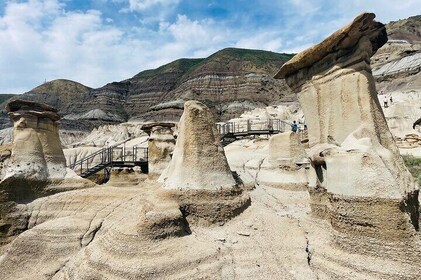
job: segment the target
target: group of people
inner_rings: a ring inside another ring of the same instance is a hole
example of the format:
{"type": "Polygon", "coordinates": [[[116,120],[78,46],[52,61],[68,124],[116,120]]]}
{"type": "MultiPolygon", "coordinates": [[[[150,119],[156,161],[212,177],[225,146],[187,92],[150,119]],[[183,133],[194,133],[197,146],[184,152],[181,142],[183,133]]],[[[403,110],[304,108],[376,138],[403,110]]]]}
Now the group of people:
{"type": "MultiPolygon", "coordinates": [[[[392,105],[393,101],[392,95],[389,96],[389,97],[386,95],[385,94],[383,100],[384,104],[384,108],[386,108],[389,106],[389,102],[390,100],[390,105],[392,105]]],[[[382,90],[380,93],[380,94],[384,94],[382,90]]]]}
{"type": "Polygon", "coordinates": [[[304,121],[300,121],[299,124],[294,120],[290,125],[291,125],[291,131],[295,133],[299,130],[299,125],[300,123],[300,130],[304,130],[307,129],[307,126],[304,121]]]}

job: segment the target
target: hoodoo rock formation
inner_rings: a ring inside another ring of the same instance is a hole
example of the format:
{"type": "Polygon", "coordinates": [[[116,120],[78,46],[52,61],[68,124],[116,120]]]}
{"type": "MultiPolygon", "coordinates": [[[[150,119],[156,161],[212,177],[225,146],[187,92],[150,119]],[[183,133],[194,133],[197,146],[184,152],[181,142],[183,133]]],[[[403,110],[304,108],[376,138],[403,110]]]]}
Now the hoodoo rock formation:
{"type": "Polygon", "coordinates": [[[236,185],[219,138],[219,134],[216,128],[214,119],[211,112],[208,107],[201,103],[196,101],[189,101],[185,103],[184,112],[179,124],[179,132],[176,145],[173,154],[173,158],[168,168],[159,179],[163,182],[166,189],[198,189],[215,190],[231,188],[236,185]]]}
{"type": "Polygon", "coordinates": [[[224,151],[220,142],[220,137],[216,128],[215,120],[209,108],[197,101],[187,101],[184,106],[184,112],[179,123],[177,140],[170,164],[160,177],[158,181],[162,183],[164,188],[171,191],[181,203],[181,207],[188,210],[192,216],[212,222],[224,220],[234,215],[249,204],[249,197],[238,185],[229,167],[224,151]]]}
{"type": "Polygon", "coordinates": [[[401,268],[409,278],[419,275],[416,266],[420,264],[421,252],[420,248],[418,188],[403,162],[387,125],[378,100],[374,81],[370,67],[370,58],[387,40],[386,32],[383,24],[374,21],[375,15],[370,13],[360,15],[349,25],[336,32],[319,44],[298,54],[290,61],[284,65],[275,77],[286,78],[287,83],[297,95],[307,120],[310,148],[308,152],[317,177],[310,184],[310,193],[313,213],[329,215],[334,234],[334,244],[349,252],[386,257],[403,265],[401,268]]]}
{"type": "Polygon", "coordinates": [[[17,100],[8,103],[7,108],[10,117],[14,123],[12,150],[10,158],[5,169],[5,175],[3,179],[0,183],[1,191],[0,197],[2,201],[16,201],[43,196],[47,194],[81,187],[79,183],[85,184],[84,180],[79,177],[71,170],[66,167],[66,161],[60,141],[58,124],[59,116],[56,109],[44,104],[27,101],[17,100]],[[63,182],[70,179],[75,180],[73,186],[69,184],[64,186],[63,182]]]}
{"type": "MultiPolygon", "coordinates": [[[[190,233],[189,225],[201,225],[217,222],[221,225],[230,218],[240,213],[250,202],[250,197],[239,188],[228,167],[209,109],[203,104],[191,101],[187,103],[178,139],[183,145],[176,146],[172,160],[179,163],[180,157],[189,153],[196,165],[189,165],[193,174],[205,168],[207,162],[215,164],[225,163],[223,170],[216,176],[217,168],[207,167],[213,171],[211,179],[217,182],[210,182],[205,173],[199,189],[198,185],[191,189],[184,181],[177,181],[182,190],[162,188],[151,180],[140,189],[137,185],[143,182],[118,181],[118,187],[113,186],[113,180],[106,186],[57,194],[35,200],[22,207],[14,210],[15,215],[26,217],[27,231],[18,236],[9,246],[0,259],[0,279],[12,279],[34,277],[38,279],[91,279],[96,277],[117,279],[174,278],[195,278],[197,263],[203,261],[212,268],[205,268],[202,274],[203,278],[212,278],[213,271],[219,271],[223,265],[227,249],[222,255],[216,244],[203,246],[203,242],[190,233]],[[202,134],[215,137],[212,142],[196,136],[202,134]],[[198,157],[199,151],[194,149],[205,150],[203,157],[198,157]]],[[[192,182],[186,177],[181,177],[187,182],[192,182]]]]}
{"type": "Polygon", "coordinates": [[[0,183],[0,244],[8,241],[28,227],[28,216],[14,213],[18,208],[25,208],[26,203],[43,196],[63,191],[88,187],[93,185],[90,181],[80,178],[71,170],[66,168],[66,163],[59,136],[58,122],[60,118],[56,109],[44,104],[27,101],[17,100],[8,103],[7,108],[10,117],[14,123],[13,140],[10,158],[8,161],[4,178],[0,183]]]}
{"type": "Polygon", "coordinates": [[[14,123],[13,142],[11,159],[7,169],[5,178],[14,177],[29,179],[45,180],[49,178],[64,178],[66,174],[66,162],[61,145],[58,126],[57,122],[60,118],[55,108],[44,104],[27,101],[16,100],[8,103],[7,108],[10,117],[14,123]]]}
{"type": "Polygon", "coordinates": [[[173,123],[153,123],[149,124],[142,125],[142,130],[146,131],[149,135],[148,148],[148,179],[157,179],[167,167],[171,160],[171,156],[174,149],[175,144],[175,140],[172,128],[176,125],[173,123]]]}

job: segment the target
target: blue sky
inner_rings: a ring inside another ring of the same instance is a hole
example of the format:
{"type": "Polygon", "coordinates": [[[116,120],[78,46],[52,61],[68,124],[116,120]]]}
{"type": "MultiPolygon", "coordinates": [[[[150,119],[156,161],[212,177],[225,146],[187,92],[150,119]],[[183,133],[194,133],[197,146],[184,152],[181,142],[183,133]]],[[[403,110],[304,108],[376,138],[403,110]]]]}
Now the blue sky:
{"type": "Polygon", "coordinates": [[[45,81],[62,78],[78,81],[90,87],[99,87],[109,82],[122,80],[131,77],[142,70],[154,68],[182,57],[205,57],[225,47],[232,47],[260,49],[278,52],[298,52],[320,41],[325,37],[348,23],[362,11],[375,12],[378,20],[385,23],[414,15],[421,14],[421,5],[420,0],[268,0],[217,0],[213,1],[191,0],[1,0],[0,6],[0,93],[24,93],[45,81]]]}

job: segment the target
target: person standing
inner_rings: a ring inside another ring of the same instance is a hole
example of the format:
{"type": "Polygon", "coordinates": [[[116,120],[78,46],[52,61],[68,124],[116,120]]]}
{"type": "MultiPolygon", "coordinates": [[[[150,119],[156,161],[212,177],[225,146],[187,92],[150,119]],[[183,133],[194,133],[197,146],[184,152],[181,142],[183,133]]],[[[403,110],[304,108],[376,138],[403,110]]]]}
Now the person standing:
{"type": "Polygon", "coordinates": [[[298,125],[297,124],[295,120],[294,120],[292,124],[291,125],[291,129],[295,134],[297,131],[298,125]]]}

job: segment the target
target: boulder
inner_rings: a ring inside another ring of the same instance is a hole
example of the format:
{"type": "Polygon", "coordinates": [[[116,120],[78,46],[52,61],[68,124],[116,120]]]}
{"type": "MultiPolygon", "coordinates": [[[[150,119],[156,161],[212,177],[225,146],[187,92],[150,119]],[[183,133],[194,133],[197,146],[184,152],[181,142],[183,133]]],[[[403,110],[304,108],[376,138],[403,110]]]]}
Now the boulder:
{"type": "Polygon", "coordinates": [[[308,49],[297,55],[283,66],[275,77],[286,79],[287,83],[297,95],[304,112],[308,126],[309,148],[308,152],[314,172],[309,183],[312,212],[319,217],[328,217],[334,233],[333,240],[335,245],[352,252],[384,256],[401,262],[403,254],[407,258],[419,261],[421,254],[419,247],[419,236],[414,239],[419,229],[419,216],[418,187],[403,163],[397,147],[389,130],[379,102],[370,66],[370,58],[387,40],[386,32],[383,24],[374,21],[375,14],[365,13],[360,15],[349,25],[336,32],[319,44],[308,49]]]}
{"type": "Polygon", "coordinates": [[[289,131],[272,136],[269,141],[269,154],[261,164],[256,179],[257,184],[285,189],[296,190],[307,190],[307,178],[306,171],[309,167],[309,163],[305,158],[305,150],[300,142],[298,133],[296,133],[289,131]]]}

